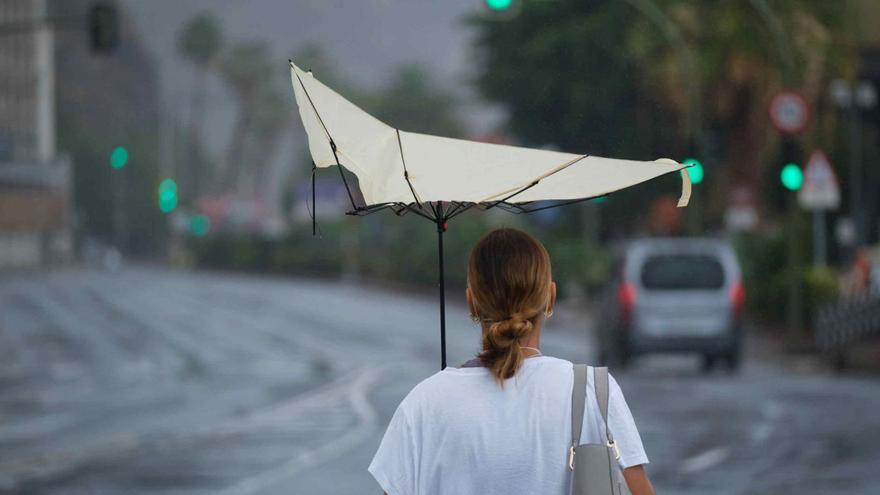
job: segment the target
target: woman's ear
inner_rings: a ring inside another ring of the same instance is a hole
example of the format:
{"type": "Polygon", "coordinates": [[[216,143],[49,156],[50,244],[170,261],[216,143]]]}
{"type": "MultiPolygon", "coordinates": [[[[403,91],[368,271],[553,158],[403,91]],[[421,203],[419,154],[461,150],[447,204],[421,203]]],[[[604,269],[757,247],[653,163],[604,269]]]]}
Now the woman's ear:
{"type": "Polygon", "coordinates": [[[555,282],[551,280],[550,291],[550,299],[548,307],[549,312],[552,312],[554,308],[556,303],[557,287],[555,282]]]}

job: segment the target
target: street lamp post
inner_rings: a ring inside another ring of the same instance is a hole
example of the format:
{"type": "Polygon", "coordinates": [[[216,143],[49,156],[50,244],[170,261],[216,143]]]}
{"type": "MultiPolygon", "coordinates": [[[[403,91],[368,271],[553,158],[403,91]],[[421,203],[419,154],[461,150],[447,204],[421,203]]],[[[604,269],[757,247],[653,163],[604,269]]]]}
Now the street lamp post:
{"type": "Polygon", "coordinates": [[[862,112],[873,108],[877,103],[877,95],[874,86],[868,81],[862,80],[851,84],[843,79],[833,80],[830,86],[830,95],[832,100],[837,107],[847,112],[849,123],[849,138],[850,176],[849,180],[850,200],[850,210],[855,226],[855,249],[867,242],[867,231],[865,223],[865,215],[862,194],[862,143],[861,116],[862,112]]]}

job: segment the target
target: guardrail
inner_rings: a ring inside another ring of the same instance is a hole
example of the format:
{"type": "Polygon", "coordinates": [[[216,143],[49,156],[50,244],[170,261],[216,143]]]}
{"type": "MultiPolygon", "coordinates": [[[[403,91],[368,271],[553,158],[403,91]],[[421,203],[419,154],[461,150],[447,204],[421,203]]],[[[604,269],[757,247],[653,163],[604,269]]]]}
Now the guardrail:
{"type": "Polygon", "coordinates": [[[833,357],[837,368],[846,368],[846,351],[855,344],[871,338],[880,338],[880,292],[867,292],[861,295],[847,297],[822,307],[818,312],[815,327],[815,342],[818,349],[833,357]]]}

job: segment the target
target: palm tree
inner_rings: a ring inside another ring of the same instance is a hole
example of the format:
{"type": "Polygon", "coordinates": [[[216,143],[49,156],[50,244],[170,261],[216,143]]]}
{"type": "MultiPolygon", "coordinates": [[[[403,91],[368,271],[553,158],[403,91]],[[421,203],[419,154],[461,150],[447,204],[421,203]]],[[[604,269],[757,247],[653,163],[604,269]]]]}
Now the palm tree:
{"type": "Polygon", "coordinates": [[[288,127],[294,114],[290,109],[288,97],[276,89],[276,85],[266,87],[259,97],[247,156],[249,161],[253,164],[253,177],[252,190],[258,196],[264,196],[271,188],[275,187],[276,179],[271,168],[272,160],[276,153],[281,136],[288,127]]]}
{"type": "MultiPolygon", "coordinates": [[[[786,84],[802,92],[815,108],[821,95],[820,82],[829,73],[841,70],[834,65],[847,58],[831,41],[841,33],[841,17],[825,2],[810,0],[800,2],[782,1],[774,3],[773,19],[768,20],[761,1],[735,1],[655,0],[682,31],[698,54],[699,76],[703,82],[704,123],[724,138],[723,175],[729,184],[746,187],[756,193],[764,186],[763,181],[768,175],[765,165],[774,143],[767,115],[767,106],[771,97],[786,84]],[[783,72],[787,62],[792,68],[786,82],[783,72]],[[778,27],[770,23],[779,18],[778,27]]],[[[684,79],[690,76],[679,71],[674,52],[658,37],[651,32],[646,20],[638,19],[630,25],[627,35],[628,55],[634,58],[645,76],[641,81],[654,81],[653,85],[644,88],[662,106],[683,114],[687,102],[684,79]]],[[[713,194],[722,204],[726,204],[726,194],[713,194]]],[[[725,190],[727,185],[716,182],[715,186],[725,190]]]]}
{"type": "Polygon", "coordinates": [[[212,14],[205,12],[192,17],[184,26],[179,33],[177,41],[177,48],[182,57],[193,63],[196,69],[194,75],[191,98],[190,139],[190,162],[192,183],[190,184],[192,194],[197,195],[201,186],[201,171],[204,167],[203,139],[202,132],[205,108],[205,88],[209,71],[214,67],[219,53],[222,47],[222,33],[218,21],[212,14]]]}
{"type": "Polygon", "coordinates": [[[271,88],[274,80],[272,76],[276,65],[266,44],[262,42],[244,42],[235,45],[226,53],[220,66],[221,76],[228,86],[237,100],[238,110],[225,155],[225,162],[218,186],[225,191],[231,191],[236,187],[243,168],[250,135],[262,111],[261,103],[265,104],[268,100],[265,95],[271,93],[271,88]]]}

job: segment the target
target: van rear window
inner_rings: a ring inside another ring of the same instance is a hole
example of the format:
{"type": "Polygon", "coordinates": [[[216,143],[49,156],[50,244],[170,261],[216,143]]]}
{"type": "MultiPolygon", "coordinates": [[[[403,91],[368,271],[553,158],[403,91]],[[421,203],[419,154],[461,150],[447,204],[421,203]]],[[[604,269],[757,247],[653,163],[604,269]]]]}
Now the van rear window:
{"type": "Polygon", "coordinates": [[[651,290],[717,290],[724,286],[724,271],[718,259],[707,255],[660,255],[647,257],[641,272],[641,281],[644,288],[651,290]]]}

